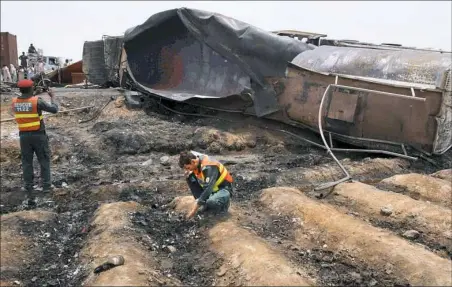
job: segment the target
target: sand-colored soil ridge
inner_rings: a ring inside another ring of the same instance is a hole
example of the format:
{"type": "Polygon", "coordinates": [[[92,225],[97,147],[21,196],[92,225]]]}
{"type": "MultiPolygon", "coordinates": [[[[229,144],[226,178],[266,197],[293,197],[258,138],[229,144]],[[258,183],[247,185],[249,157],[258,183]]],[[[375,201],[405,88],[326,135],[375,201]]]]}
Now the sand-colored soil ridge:
{"type": "MultiPolygon", "coordinates": [[[[216,223],[208,232],[211,243],[211,249],[226,261],[216,274],[218,278],[218,284],[222,286],[234,285],[257,286],[309,286],[313,284],[313,280],[304,276],[305,272],[291,265],[284,256],[274,249],[264,240],[248,230],[241,227],[234,222],[237,214],[242,211],[238,208],[231,208],[229,218],[222,222],[216,223]]],[[[175,198],[171,204],[172,208],[179,212],[187,213],[194,202],[193,196],[181,196],[175,198]]]]}
{"type": "MultiPolygon", "coordinates": [[[[381,179],[388,176],[398,173],[400,173],[409,166],[409,162],[402,159],[386,159],[377,158],[373,159],[368,159],[358,162],[354,162],[347,160],[341,162],[353,178],[381,179]]],[[[338,179],[343,176],[343,173],[337,165],[333,163],[306,168],[293,168],[279,175],[277,179],[277,185],[283,185],[300,186],[318,183],[328,181],[333,181],[338,179]]]]}
{"type": "Polygon", "coordinates": [[[452,187],[450,181],[432,177],[431,176],[414,173],[406,174],[395,175],[389,178],[382,180],[381,183],[387,186],[388,189],[393,189],[398,192],[407,193],[411,198],[437,203],[447,207],[452,207],[452,187]]]}
{"type": "MultiPolygon", "coordinates": [[[[33,224],[33,222],[46,222],[55,218],[56,214],[55,213],[41,210],[34,210],[32,211],[25,211],[15,212],[4,215],[1,216],[1,245],[0,243],[1,251],[0,262],[2,276],[13,277],[19,273],[24,266],[24,262],[33,260],[33,258],[39,250],[39,246],[35,246],[32,237],[28,235],[21,234],[20,229],[21,221],[25,221],[29,224],[33,224]]],[[[15,278],[10,278],[11,280],[1,282],[2,286],[11,286],[15,278]]]]}
{"type": "Polygon", "coordinates": [[[438,286],[448,286],[452,284],[452,266],[450,261],[440,257],[420,246],[415,245],[387,231],[382,230],[338,211],[333,207],[319,202],[309,198],[295,188],[272,188],[264,190],[261,197],[261,202],[275,212],[288,215],[299,217],[303,220],[305,229],[313,228],[322,232],[326,245],[334,251],[346,250],[351,255],[364,261],[373,266],[384,266],[388,263],[393,264],[395,276],[406,279],[411,285],[438,286]]]}
{"type": "MultiPolygon", "coordinates": [[[[452,251],[452,233],[451,229],[452,223],[452,210],[436,205],[422,201],[419,201],[398,193],[382,191],[372,186],[358,182],[351,183],[342,183],[335,187],[335,195],[331,198],[336,204],[352,208],[360,214],[380,220],[393,223],[397,223],[402,226],[422,232],[425,237],[432,241],[438,241],[452,251]],[[385,207],[392,208],[392,213],[390,216],[382,215],[380,210],[385,207]]],[[[403,233],[404,229],[399,231],[403,233]]]]}
{"type": "Polygon", "coordinates": [[[450,182],[452,182],[452,169],[445,169],[436,172],[430,175],[433,177],[442,179],[446,180],[450,182]]]}
{"type": "Polygon", "coordinates": [[[157,264],[150,255],[146,248],[134,240],[132,225],[129,219],[129,213],[135,212],[142,207],[136,202],[115,202],[117,203],[104,204],[97,210],[92,224],[93,228],[90,232],[87,246],[83,250],[82,254],[87,260],[91,259],[93,260],[91,264],[92,270],[97,266],[105,262],[108,256],[121,255],[125,258],[125,264],[96,275],[91,272],[83,286],[144,286],[164,284],[165,285],[182,285],[179,281],[175,279],[165,277],[158,272],[157,264]]]}

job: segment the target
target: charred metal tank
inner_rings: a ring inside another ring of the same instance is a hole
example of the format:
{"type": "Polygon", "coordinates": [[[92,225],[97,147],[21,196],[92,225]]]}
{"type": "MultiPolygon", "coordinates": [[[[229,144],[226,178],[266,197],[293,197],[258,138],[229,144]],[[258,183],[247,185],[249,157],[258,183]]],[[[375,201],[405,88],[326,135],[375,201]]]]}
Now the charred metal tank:
{"type": "Polygon", "coordinates": [[[103,40],[99,40],[95,41],[86,41],[84,44],[82,62],[83,60],[83,66],[82,68],[87,80],[93,84],[102,85],[107,81],[107,75],[105,65],[104,49],[104,45],[103,40]]]}
{"type": "Polygon", "coordinates": [[[268,32],[219,14],[191,9],[181,8],[155,14],[144,23],[126,31],[121,57],[120,78],[130,79],[130,87],[151,95],[208,107],[250,114],[308,128],[323,135],[336,139],[369,148],[376,152],[396,149],[400,155],[410,158],[406,153],[414,150],[429,154],[442,154],[452,146],[452,127],[450,54],[404,49],[398,50],[366,49],[355,47],[316,46],[268,32]]]}
{"type": "Polygon", "coordinates": [[[123,36],[104,36],[102,40],[94,41],[88,41],[84,43],[83,56],[83,71],[85,74],[88,81],[94,84],[102,86],[119,86],[119,74],[118,74],[120,63],[121,52],[123,41],[123,36]]]}
{"type": "Polygon", "coordinates": [[[433,85],[440,87],[447,71],[451,69],[452,53],[429,52],[414,50],[385,50],[341,47],[327,46],[321,46],[313,50],[300,54],[291,61],[296,65],[316,71],[322,72],[373,78],[384,80],[404,82],[409,83],[433,85]]]}
{"type": "Polygon", "coordinates": [[[278,109],[276,101],[276,94],[272,86],[265,81],[265,77],[284,77],[287,62],[292,60],[296,55],[312,48],[306,44],[288,37],[281,37],[248,24],[216,13],[184,8],[180,8],[155,14],[142,24],[126,31],[124,37],[124,49],[127,56],[127,72],[141,90],[177,101],[182,101],[192,98],[223,98],[233,95],[248,94],[253,98],[256,115],[261,116],[274,112],[278,109]]]}
{"type": "Polygon", "coordinates": [[[289,66],[284,91],[279,96],[279,104],[284,107],[286,117],[292,120],[306,125],[318,131],[318,113],[323,96],[325,100],[324,110],[321,111],[324,130],[336,138],[353,143],[361,142],[364,146],[374,147],[378,144],[399,146],[404,145],[409,146],[428,154],[441,154],[451,148],[452,140],[451,54],[447,53],[412,51],[408,50],[390,51],[370,49],[322,46],[314,50],[302,53],[295,58],[289,66]]]}

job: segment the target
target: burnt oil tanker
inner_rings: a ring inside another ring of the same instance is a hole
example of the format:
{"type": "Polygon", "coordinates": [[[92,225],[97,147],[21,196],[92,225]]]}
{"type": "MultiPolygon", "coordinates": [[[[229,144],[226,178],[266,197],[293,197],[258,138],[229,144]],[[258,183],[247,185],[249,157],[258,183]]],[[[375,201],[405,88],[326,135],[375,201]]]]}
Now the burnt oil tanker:
{"type": "Polygon", "coordinates": [[[384,152],[407,158],[415,158],[411,155],[439,155],[447,151],[452,146],[452,130],[451,53],[399,48],[389,48],[381,49],[374,47],[320,44],[319,38],[316,45],[266,31],[237,20],[215,13],[185,8],[179,8],[155,14],[142,24],[127,30],[124,35],[116,72],[121,86],[138,91],[145,95],[178,102],[204,106],[214,109],[228,110],[270,119],[313,130],[322,136],[322,147],[335,151],[342,151],[332,146],[332,139],[350,143],[361,148],[347,151],[384,152]]]}

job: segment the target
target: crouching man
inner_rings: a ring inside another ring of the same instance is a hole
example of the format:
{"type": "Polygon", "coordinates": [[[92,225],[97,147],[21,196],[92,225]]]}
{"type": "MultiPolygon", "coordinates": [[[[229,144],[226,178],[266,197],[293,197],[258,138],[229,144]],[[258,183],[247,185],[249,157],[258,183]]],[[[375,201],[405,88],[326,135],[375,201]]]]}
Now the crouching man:
{"type": "Polygon", "coordinates": [[[189,151],[191,152],[180,152],[179,166],[185,169],[185,174],[187,177],[187,183],[193,195],[196,200],[190,212],[187,216],[187,219],[192,218],[200,208],[203,211],[212,211],[216,213],[223,212],[227,212],[229,208],[232,189],[233,178],[224,166],[219,162],[211,159],[206,155],[205,155],[189,151]]]}

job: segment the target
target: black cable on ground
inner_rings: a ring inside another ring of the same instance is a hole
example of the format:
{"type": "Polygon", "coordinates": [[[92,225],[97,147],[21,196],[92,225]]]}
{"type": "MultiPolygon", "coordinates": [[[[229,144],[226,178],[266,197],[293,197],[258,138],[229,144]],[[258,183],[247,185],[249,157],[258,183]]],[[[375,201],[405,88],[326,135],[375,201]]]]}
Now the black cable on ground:
{"type": "Polygon", "coordinates": [[[106,107],[109,103],[115,100],[116,99],[112,96],[111,96],[107,103],[99,110],[93,115],[94,116],[90,118],[85,120],[81,120],[80,119],[79,124],[84,123],[90,122],[91,121],[99,117],[101,113],[106,107]]]}

